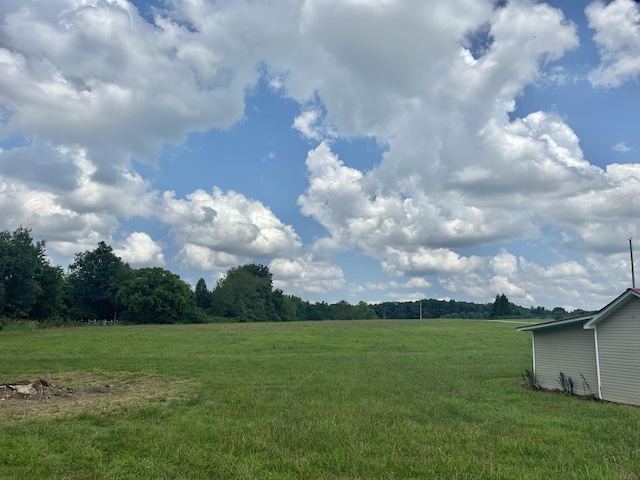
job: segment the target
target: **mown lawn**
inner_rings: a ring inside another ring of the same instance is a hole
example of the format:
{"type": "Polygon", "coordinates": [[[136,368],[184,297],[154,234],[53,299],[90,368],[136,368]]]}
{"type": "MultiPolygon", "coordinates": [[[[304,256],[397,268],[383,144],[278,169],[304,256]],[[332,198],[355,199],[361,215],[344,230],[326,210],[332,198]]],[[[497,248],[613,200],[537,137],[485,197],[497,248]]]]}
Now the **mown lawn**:
{"type": "Polygon", "coordinates": [[[53,379],[73,385],[76,397],[18,404],[14,400],[0,401],[0,478],[177,478],[272,479],[584,478],[639,479],[640,470],[640,408],[585,401],[557,394],[534,392],[519,387],[522,371],[531,365],[530,335],[514,331],[514,324],[478,321],[428,320],[420,321],[375,321],[149,326],[85,327],[0,332],[0,384],[26,379],[53,379]]]}

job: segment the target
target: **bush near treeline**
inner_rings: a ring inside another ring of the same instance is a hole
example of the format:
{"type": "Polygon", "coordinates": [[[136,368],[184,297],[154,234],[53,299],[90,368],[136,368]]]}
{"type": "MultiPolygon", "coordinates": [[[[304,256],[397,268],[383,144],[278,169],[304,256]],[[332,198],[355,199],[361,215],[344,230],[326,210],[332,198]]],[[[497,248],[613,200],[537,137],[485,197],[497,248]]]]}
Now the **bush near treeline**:
{"type": "Polygon", "coordinates": [[[520,307],[509,302],[505,295],[497,295],[494,303],[483,304],[429,299],[410,302],[385,302],[372,305],[362,301],[353,306],[345,300],[332,304],[321,302],[312,303],[274,288],[271,271],[265,265],[251,264],[234,267],[210,290],[201,277],[194,290],[176,274],[159,267],[134,269],[113,253],[112,247],[101,241],[94,250],[77,253],[65,273],[60,266],[52,265],[47,257],[45,240],[34,241],[28,228],[20,227],[13,232],[0,231],[0,319],[48,321],[123,321],[129,323],[197,323],[217,321],[259,322],[274,321],[329,320],[444,318],[505,318],[560,317],[568,314],[561,307],[550,311],[542,307],[520,307]]]}

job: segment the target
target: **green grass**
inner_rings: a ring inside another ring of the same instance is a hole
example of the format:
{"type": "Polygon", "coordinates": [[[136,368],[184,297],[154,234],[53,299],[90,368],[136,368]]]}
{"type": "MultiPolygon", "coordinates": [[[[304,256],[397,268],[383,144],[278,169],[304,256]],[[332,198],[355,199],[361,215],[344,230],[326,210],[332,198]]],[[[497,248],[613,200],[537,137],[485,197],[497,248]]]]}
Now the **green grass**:
{"type": "Polygon", "coordinates": [[[477,321],[427,320],[399,321],[309,322],[282,324],[228,324],[153,326],[89,327],[0,331],[0,383],[58,375],[103,375],[130,385],[164,379],[167,393],[127,400],[90,404],[90,408],[64,408],[55,415],[6,415],[8,402],[0,402],[0,478],[173,478],[270,479],[586,478],[636,479],[640,469],[640,408],[585,401],[561,395],[528,391],[519,387],[522,371],[531,365],[530,335],[514,331],[514,324],[477,321]]]}

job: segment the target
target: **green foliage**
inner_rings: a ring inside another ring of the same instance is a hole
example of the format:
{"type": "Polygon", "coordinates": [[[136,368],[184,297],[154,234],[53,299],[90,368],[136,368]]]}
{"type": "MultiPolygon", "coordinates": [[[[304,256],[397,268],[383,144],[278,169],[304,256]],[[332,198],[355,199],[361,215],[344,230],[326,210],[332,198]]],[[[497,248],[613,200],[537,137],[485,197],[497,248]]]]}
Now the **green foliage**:
{"type": "Polygon", "coordinates": [[[125,281],[131,274],[131,268],[114,254],[112,247],[101,241],[94,250],[76,254],[74,262],[69,266],[67,279],[68,289],[69,316],[73,319],[117,319],[117,311],[116,294],[121,283],[125,281]]]}
{"type": "Polygon", "coordinates": [[[5,309],[5,305],[6,297],[4,282],[4,276],[0,277],[2,280],[0,283],[0,314],[4,313],[5,309]]]}
{"type": "MultiPolygon", "coordinates": [[[[505,295],[497,295],[494,304],[481,304],[451,300],[424,299],[420,301],[371,304],[361,301],[355,306],[344,300],[331,305],[323,301],[311,303],[273,288],[272,275],[266,265],[248,264],[230,269],[210,292],[203,277],[196,283],[194,300],[196,308],[179,321],[199,323],[227,321],[254,322],[275,321],[383,319],[452,318],[542,318],[567,316],[567,312],[559,306],[550,311],[542,307],[525,308],[510,303],[505,295]]],[[[117,292],[135,271],[113,253],[112,247],[101,241],[94,250],[77,253],[65,277],[61,268],[50,264],[45,253],[45,241],[32,242],[29,229],[20,227],[14,232],[0,232],[0,314],[16,319],[23,319],[116,320],[122,306],[118,306],[117,292]]],[[[587,312],[577,310],[574,314],[587,312]]]]}
{"type": "Polygon", "coordinates": [[[360,302],[355,308],[345,301],[332,305],[322,302],[311,304],[295,296],[287,295],[281,290],[272,288],[272,275],[267,266],[255,264],[248,264],[242,266],[231,268],[222,279],[218,281],[216,287],[209,297],[204,280],[201,279],[196,287],[196,296],[200,295],[201,301],[198,305],[205,305],[208,297],[211,301],[211,308],[206,310],[214,316],[231,319],[241,322],[287,321],[343,319],[365,319],[376,318],[375,311],[364,302],[360,302]]]}
{"type": "Polygon", "coordinates": [[[242,322],[269,321],[277,321],[281,320],[276,312],[272,289],[272,276],[267,266],[253,264],[249,264],[231,268],[223,278],[219,280],[212,294],[212,312],[216,315],[227,317],[236,317],[242,322]]]}
{"type": "MultiPolygon", "coordinates": [[[[329,319],[338,320],[353,320],[374,319],[378,318],[374,310],[366,302],[360,301],[355,307],[346,301],[343,300],[335,304],[329,305],[329,319]]],[[[310,308],[313,309],[318,307],[322,308],[322,305],[317,305],[310,308]]]]}
{"type": "Polygon", "coordinates": [[[322,320],[333,319],[331,311],[331,306],[323,301],[321,302],[317,302],[313,304],[307,304],[306,313],[306,320],[322,320]]]}
{"type": "Polygon", "coordinates": [[[3,287],[2,292],[3,315],[19,318],[28,318],[30,310],[35,303],[40,291],[40,287],[35,279],[36,266],[40,249],[39,243],[34,247],[32,238],[28,229],[20,227],[12,233],[6,231],[0,232],[0,270],[3,287]]]}
{"type": "Polygon", "coordinates": [[[505,294],[497,295],[492,307],[489,317],[493,319],[498,318],[508,318],[511,314],[511,306],[509,301],[505,294]]]}
{"type": "Polygon", "coordinates": [[[568,316],[568,312],[563,308],[561,307],[556,307],[552,310],[552,314],[555,319],[563,318],[568,316]]]}
{"type": "Polygon", "coordinates": [[[301,299],[292,296],[284,295],[283,291],[279,289],[275,289],[273,292],[273,301],[275,310],[278,316],[281,321],[294,321],[299,319],[298,315],[302,312],[299,309],[301,299]]]}
{"type": "Polygon", "coordinates": [[[142,268],[134,271],[130,278],[121,285],[117,293],[117,300],[122,310],[121,317],[124,321],[135,323],[176,323],[192,321],[199,317],[195,317],[195,297],[188,284],[182,281],[178,275],[158,267],[152,268],[142,268]]]}
{"type": "Polygon", "coordinates": [[[468,302],[449,300],[425,299],[421,302],[417,301],[407,302],[384,302],[377,304],[371,306],[378,318],[399,319],[415,319],[420,318],[420,303],[422,303],[422,318],[458,318],[481,319],[488,318],[491,304],[480,304],[468,302]]]}
{"type": "Polygon", "coordinates": [[[208,311],[212,305],[212,294],[208,289],[204,278],[200,278],[197,283],[195,289],[195,300],[196,306],[204,311],[208,311]]]}
{"type": "Polygon", "coordinates": [[[330,306],[330,318],[333,319],[346,320],[351,319],[352,307],[347,301],[343,300],[330,306]]]}
{"type": "Polygon", "coordinates": [[[370,319],[374,319],[378,318],[374,310],[364,301],[360,301],[352,310],[351,319],[358,320],[370,319]]]}
{"type": "Polygon", "coordinates": [[[51,265],[46,256],[45,247],[46,242],[42,240],[34,243],[30,229],[20,227],[12,233],[5,231],[0,232],[0,315],[16,318],[53,318],[59,316],[62,310],[62,289],[63,281],[61,269],[51,265]]]}
{"type": "Polygon", "coordinates": [[[40,290],[30,314],[30,318],[45,320],[56,320],[60,318],[64,307],[64,276],[62,268],[58,266],[51,266],[48,261],[43,259],[38,265],[35,276],[40,286],[40,290]]]}

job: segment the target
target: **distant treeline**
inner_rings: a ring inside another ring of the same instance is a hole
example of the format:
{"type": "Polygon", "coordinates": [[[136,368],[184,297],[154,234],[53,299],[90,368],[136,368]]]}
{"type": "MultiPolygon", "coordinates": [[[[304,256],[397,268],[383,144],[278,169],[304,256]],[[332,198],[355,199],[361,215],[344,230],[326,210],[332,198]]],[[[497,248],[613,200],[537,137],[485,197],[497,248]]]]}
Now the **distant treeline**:
{"type": "Polygon", "coordinates": [[[23,319],[61,323],[69,321],[121,321],[129,323],[196,323],[222,321],[257,322],[276,321],[386,319],[449,318],[557,318],[568,315],[566,311],[559,307],[550,311],[542,307],[523,308],[509,302],[505,295],[497,295],[493,303],[484,304],[427,299],[421,301],[368,304],[362,301],[355,305],[343,301],[333,304],[322,302],[311,303],[273,288],[272,274],[265,265],[249,264],[232,268],[209,290],[204,279],[198,281],[194,291],[178,275],[159,267],[134,269],[120,259],[105,242],[99,242],[95,249],[76,254],[66,273],[47,259],[44,240],[33,242],[30,229],[21,227],[12,232],[0,231],[0,329],[3,319],[23,319]]]}
{"type": "Polygon", "coordinates": [[[565,317],[569,315],[588,313],[582,310],[567,312],[563,307],[556,307],[552,311],[540,306],[527,308],[512,304],[504,294],[499,294],[493,303],[483,304],[452,300],[425,299],[411,302],[384,302],[379,304],[371,305],[378,318],[399,319],[426,318],[448,318],[481,319],[552,319],[565,317]]]}

